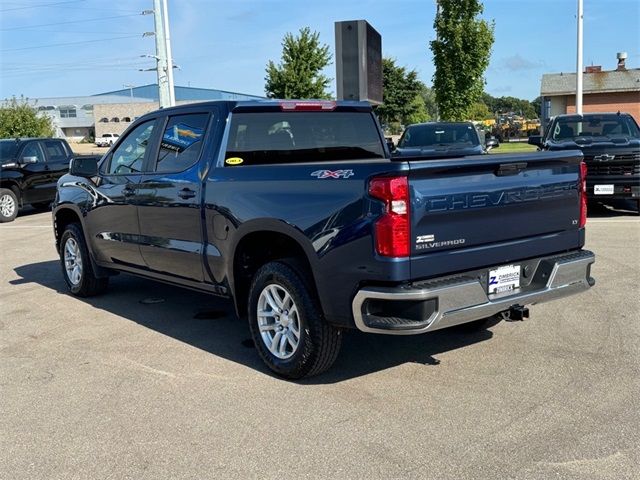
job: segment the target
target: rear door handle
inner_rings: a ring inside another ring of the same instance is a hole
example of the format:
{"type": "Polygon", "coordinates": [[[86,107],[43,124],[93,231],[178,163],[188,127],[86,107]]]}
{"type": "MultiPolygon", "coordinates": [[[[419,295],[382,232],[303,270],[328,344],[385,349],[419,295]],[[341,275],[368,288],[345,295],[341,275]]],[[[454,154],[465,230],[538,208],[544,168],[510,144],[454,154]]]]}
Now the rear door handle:
{"type": "Polygon", "coordinates": [[[185,187],[178,192],[178,196],[183,199],[188,199],[192,198],[196,196],[196,192],[195,191],[185,187]]]}
{"type": "Polygon", "coordinates": [[[133,190],[130,186],[126,186],[122,191],[122,193],[125,197],[129,197],[134,195],[135,193],[134,188],[133,190]]]}

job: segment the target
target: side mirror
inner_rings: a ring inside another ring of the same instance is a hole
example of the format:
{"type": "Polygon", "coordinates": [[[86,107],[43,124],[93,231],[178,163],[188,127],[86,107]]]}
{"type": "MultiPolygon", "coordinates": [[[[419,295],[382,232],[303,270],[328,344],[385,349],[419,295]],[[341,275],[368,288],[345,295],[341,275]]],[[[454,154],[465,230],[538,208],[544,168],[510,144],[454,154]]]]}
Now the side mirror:
{"type": "Polygon", "coordinates": [[[387,137],[385,140],[388,148],[390,152],[392,152],[394,151],[396,147],[392,139],[393,138],[387,137]]]}
{"type": "Polygon", "coordinates": [[[537,147],[541,148],[543,145],[543,137],[540,135],[533,135],[529,137],[528,138],[528,144],[537,146],[537,147]]]}
{"type": "Polygon", "coordinates": [[[80,157],[78,158],[73,158],[70,163],[69,171],[71,175],[88,178],[92,177],[97,176],[98,172],[98,162],[97,158],[93,157],[85,158],[80,157]]]}
{"type": "Polygon", "coordinates": [[[493,137],[489,137],[491,138],[486,139],[485,145],[487,150],[491,150],[493,148],[498,148],[500,145],[499,141],[495,138],[493,137]]]}
{"type": "Polygon", "coordinates": [[[38,157],[36,156],[24,156],[23,158],[22,156],[21,162],[23,165],[34,164],[38,163],[38,157]]]}

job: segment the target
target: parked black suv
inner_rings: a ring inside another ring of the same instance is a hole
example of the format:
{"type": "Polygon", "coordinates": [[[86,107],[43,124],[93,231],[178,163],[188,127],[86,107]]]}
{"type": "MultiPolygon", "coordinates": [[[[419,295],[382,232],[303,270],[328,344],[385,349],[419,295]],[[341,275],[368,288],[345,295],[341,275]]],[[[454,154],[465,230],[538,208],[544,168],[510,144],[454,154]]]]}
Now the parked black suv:
{"type": "Polygon", "coordinates": [[[609,199],[633,199],[637,204],[640,212],[640,129],[631,114],[619,113],[590,113],[579,115],[560,115],[552,119],[544,136],[529,136],[529,143],[537,146],[542,150],[567,150],[580,149],[584,155],[584,160],[587,166],[587,194],[589,199],[605,201],[609,199]]]}
{"type": "Polygon", "coordinates": [[[71,149],[65,139],[43,138],[29,138],[27,139],[6,139],[0,140],[0,223],[13,221],[17,216],[19,208],[29,204],[38,209],[47,209],[55,197],[57,180],[68,171],[70,160],[74,157],[71,149]]]}

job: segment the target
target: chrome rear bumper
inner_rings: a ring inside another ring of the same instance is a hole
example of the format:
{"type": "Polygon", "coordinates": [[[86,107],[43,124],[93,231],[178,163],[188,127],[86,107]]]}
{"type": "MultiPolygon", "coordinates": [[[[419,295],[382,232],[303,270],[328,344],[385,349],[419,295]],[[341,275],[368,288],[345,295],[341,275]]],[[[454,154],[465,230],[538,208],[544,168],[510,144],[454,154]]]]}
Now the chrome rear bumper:
{"type": "Polygon", "coordinates": [[[487,294],[486,282],[479,272],[431,280],[408,286],[391,288],[379,287],[364,288],[358,291],[352,303],[352,311],[357,328],[364,332],[401,335],[419,334],[485,318],[507,310],[513,305],[529,305],[557,299],[585,291],[596,283],[590,275],[590,267],[596,261],[593,252],[582,250],[572,253],[543,258],[535,260],[535,270],[530,274],[531,280],[519,289],[501,294],[487,294]],[[373,312],[369,305],[377,302],[380,306],[388,302],[385,315],[373,312]],[[402,313],[412,309],[414,318],[403,318],[402,313]],[[425,318],[415,318],[415,312],[427,312],[425,318]],[[398,313],[389,312],[399,306],[398,313]]]}

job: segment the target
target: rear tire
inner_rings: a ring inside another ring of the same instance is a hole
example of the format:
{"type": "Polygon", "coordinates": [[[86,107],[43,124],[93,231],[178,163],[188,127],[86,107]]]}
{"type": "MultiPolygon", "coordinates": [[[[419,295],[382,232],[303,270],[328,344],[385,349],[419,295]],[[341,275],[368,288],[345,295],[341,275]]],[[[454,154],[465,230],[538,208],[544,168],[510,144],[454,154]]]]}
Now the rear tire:
{"type": "Polygon", "coordinates": [[[109,279],[108,277],[102,278],[98,278],[95,274],[83,233],[80,225],[76,223],[72,223],[67,225],[61,237],[60,244],[60,256],[62,272],[69,289],[72,294],[79,297],[88,297],[101,293],[107,288],[109,279]]]}
{"type": "Polygon", "coordinates": [[[17,217],[19,206],[18,198],[15,192],[11,189],[4,188],[0,188],[0,223],[4,223],[11,222],[17,217]]]}
{"type": "Polygon", "coordinates": [[[325,322],[308,274],[293,260],[286,259],[265,264],[255,274],[249,293],[248,316],[250,331],[258,353],[266,365],[275,373],[288,379],[298,379],[319,374],[330,368],[337,358],[342,343],[342,330],[325,322]]]}

